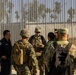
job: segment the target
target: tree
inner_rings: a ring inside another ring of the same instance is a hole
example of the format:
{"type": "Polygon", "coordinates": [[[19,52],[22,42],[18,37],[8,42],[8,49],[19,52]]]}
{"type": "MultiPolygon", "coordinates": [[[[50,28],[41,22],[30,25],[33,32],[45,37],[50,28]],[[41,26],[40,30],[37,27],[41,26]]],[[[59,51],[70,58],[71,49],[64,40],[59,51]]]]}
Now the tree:
{"type": "Polygon", "coordinates": [[[37,21],[39,20],[37,19],[44,18],[46,16],[46,13],[49,13],[50,12],[50,8],[46,8],[46,5],[44,4],[39,4],[38,0],[35,0],[31,3],[29,3],[28,12],[29,18],[28,16],[28,21],[38,22],[37,21]],[[44,15],[45,12],[45,16],[44,15]],[[44,17],[43,17],[43,16],[44,16],[44,17]]]}
{"type": "Polygon", "coordinates": [[[14,4],[13,3],[9,1],[7,4],[7,8],[5,8],[9,10],[7,10],[8,18],[8,22],[12,21],[11,20],[12,15],[11,17],[12,14],[12,9],[14,6],[14,4]]]}
{"type": "Polygon", "coordinates": [[[38,10],[37,7],[38,9],[38,4],[37,0],[33,0],[35,1],[31,3],[29,3],[28,12],[29,18],[28,16],[28,21],[36,21],[37,19],[38,14],[38,10]]]}
{"type": "Polygon", "coordinates": [[[13,3],[8,0],[0,0],[0,22],[4,21],[5,18],[7,22],[7,20],[9,16],[10,11],[11,12],[14,5],[13,4],[13,3]]]}
{"type": "Polygon", "coordinates": [[[44,20],[46,16],[46,14],[44,12],[41,16],[43,20],[42,22],[44,22],[44,20]]]}
{"type": "Polygon", "coordinates": [[[74,18],[75,12],[75,8],[74,10],[71,6],[70,8],[67,12],[69,15],[68,21],[69,20],[71,23],[73,18],[74,18]]]}
{"type": "Polygon", "coordinates": [[[10,14],[12,11],[13,6],[14,8],[14,4],[13,3],[9,1],[7,4],[7,8],[8,8],[7,12],[10,14]]]}
{"type": "Polygon", "coordinates": [[[71,20],[69,17],[67,20],[68,23],[72,21],[71,20]]]}
{"type": "Polygon", "coordinates": [[[55,2],[55,7],[53,11],[54,11],[54,13],[58,14],[58,16],[56,17],[58,17],[60,13],[61,11],[61,3],[59,2],[55,2]]]}
{"type": "Polygon", "coordinates": [[[16,17],[17,21],[17,23],[19,18],[20,18],[17,10],[15,13],[16,15],[15,19],[16,17]]]}
{"type": "Polygon", "coordinates": [[[28,17],[28,12],[26,8],[27,8],[27,4],[24,4],[22,12],[23,23],[24,21],[26,24],[26,21],[28,17]]]}
{"type": "Polygon", "coordinates": [[[50,15],[51,21],[52,23],[52,18],[54,18],[53,14],[50,15]]]}
{"type": "MultiPolygon", "coordinates": [[[[5,6],[4,7],[4,2],[1,0],[0,1],[0,23],[4,18],[4,17],[6,14],[6,12],[4,8],[5,6]]],[[[7,2],[7,0],[6,0],[5,5],[7,2]]]]}
{"type": "Polygon", "coordinates": [[[57,15],[55,14],[53,16],[55,22],[57,18],[57,15]]]}

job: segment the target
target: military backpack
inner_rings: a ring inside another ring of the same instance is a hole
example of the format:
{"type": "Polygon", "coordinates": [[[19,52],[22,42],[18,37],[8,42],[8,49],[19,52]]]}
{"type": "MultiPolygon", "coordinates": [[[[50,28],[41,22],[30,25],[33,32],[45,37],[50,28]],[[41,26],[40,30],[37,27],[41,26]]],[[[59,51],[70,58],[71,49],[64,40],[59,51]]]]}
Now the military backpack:
{"type": "Polygon", "coordinates": [[[15,64],[20,65],[25,64],[23,63],[28,63],[29,59],[30,50],[28,49],[29,43],[25,44],[22,43],[22,42],[18,42],[14,44],[15,48],[14,46],[13,53],[13,59],[15,63],[15,64]]]}
{"type": "Polygon", "coordinates": [[[55,53],[54,54],[51,62],[49,63],[51,64],[50,68],[51,66],[50,70],[50,74],[53,75],[73,75],[72,69],[73,67],[72,61],[70,56],[69,53],[70,48],[72,44],[71,43],[67,43],[69,44],[64,48],[58,45],[56,41],[54,44],[55,49],[55,53]]]}

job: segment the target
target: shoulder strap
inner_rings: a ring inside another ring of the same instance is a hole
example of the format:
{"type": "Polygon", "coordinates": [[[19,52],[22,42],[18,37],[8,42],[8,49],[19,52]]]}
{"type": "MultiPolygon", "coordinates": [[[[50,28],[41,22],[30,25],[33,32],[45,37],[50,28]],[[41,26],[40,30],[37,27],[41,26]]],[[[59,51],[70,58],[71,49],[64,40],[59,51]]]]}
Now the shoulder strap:
{"type": "Polygon", "coordinates": [[[32,45],[33,38],[35,38],[35,35],[32,35],[29,39],[29,41],[32,45]]]}
{"type": "Polygon", "coordinates": [[[32,34],[31,39],[35,38],[35,35],[33,35],[32,34]]]}
{"type": "Polygon", "coordinates": [[[20,47],[19,42],[18,42],[14,44],[18,47],[19,51],[21,48],[26,48],[29,44],[30,43],[24,44],[22,43],[20,47]]]}
{"type": "Polygon", "coordinates": [[[57,42],[55,41],[53,44],[54,48],[57,48],[58,46],[57,42]]]}
{"type": "Polygon", "coordinates": [[[41,35],[40,36],[43,44],[46,44],[46,42],[45,38],[41,35]]]}
{"type": "MultiPolygon", "coordinates": [[[[68,43],[68,45],[64,48],[70,49],[70,48],[72,45],[72,43],[68,43]]],[[[53,46],[54,44],[54,48],[57,48],[59,46],[56,41],[55,43],[54,41],[53,46]]]]}
{"type": "Polygon", "coordinates": [[[19,51],[20,49],[20,48],[18,44],[19,43],[15,43],[15,44],[18,48],[19,51]]]}
{"type": "Polygon", "coordinates": [[[72,44],[73,43],[67,43],[69,44],[65,47],[68,52],[70,48],[71,48],[72,44]]]}
{"type": "Polygon", "coordinates": [[[43,41],[43,36],[41,34],[40,36],[43,41]]]}

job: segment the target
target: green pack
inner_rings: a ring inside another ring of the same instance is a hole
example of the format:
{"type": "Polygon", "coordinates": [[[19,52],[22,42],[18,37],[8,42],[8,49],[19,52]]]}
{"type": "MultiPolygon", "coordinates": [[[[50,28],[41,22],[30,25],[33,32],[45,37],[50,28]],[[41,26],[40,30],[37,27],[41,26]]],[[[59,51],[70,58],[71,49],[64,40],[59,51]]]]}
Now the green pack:
{"type": "Polygon", "coordinates": [[[35,39],[33,41],[35,46],[38,47],[40,47],[38,46],[42,44],[42,42],[41,37],[37,38],[36,36],[35,39]]]}
{"type": "Polygon", "coordinates": [[[28,55],[31,53],[29,52],[27,46],[30,44],[28,43],[24,45],[23,43],[17,42],[19,43],[15,43],[13,49],[13,59],[15,63],[15,64],[20,65],[25,64],[23,63],[28,63],[29,57],[28,55]]]}

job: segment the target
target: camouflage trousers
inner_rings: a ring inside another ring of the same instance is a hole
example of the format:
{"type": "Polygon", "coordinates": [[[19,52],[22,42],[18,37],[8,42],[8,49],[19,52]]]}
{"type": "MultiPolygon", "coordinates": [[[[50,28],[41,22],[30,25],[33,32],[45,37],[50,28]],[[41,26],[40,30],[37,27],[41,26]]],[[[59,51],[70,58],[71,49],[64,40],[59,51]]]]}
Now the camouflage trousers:
{"type": "Polygon", "coordinates": [[[31,75],[31,74],[30,70],[28,66],[23,66],[25,65],[21,66],[23,65],[19,66],[15,66],[15,70],[17,71],[17,75],[31,75]]]}
{"type": "Polygon", "coordinates": [[[43,68],[42,63],[41,57],[37,57],[39,67],[40,73],[40,75],[45,75],[45,68],[43,68]]]}

